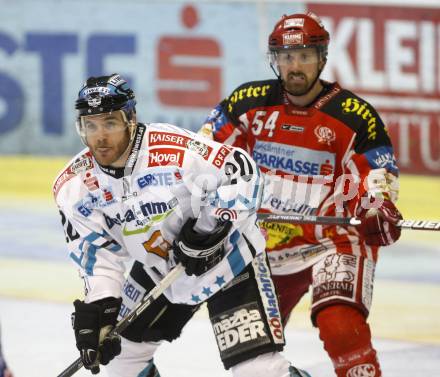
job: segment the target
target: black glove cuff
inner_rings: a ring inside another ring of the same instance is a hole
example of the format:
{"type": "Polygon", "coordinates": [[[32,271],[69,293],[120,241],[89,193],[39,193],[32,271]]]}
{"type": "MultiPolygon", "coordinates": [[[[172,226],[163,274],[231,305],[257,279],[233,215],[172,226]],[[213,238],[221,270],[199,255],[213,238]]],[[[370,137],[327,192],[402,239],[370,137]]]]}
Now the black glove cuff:
{"type": "Polygon", "coordinates": [[[75,300],[74,303],[75,311],[72,315],[72,326],[74,330],[89,328],[100,328],[109,325],[113,326],[116,324],[118,315],[122,301],[122,298],[109,297],[90,303],[86,303],[80,300],[75,300]]]}

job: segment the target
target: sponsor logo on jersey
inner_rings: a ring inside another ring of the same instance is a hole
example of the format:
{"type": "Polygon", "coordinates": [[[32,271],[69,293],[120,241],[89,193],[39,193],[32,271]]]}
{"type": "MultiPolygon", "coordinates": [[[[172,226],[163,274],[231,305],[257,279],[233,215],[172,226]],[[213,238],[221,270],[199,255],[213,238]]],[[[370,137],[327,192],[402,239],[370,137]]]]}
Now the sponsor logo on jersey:
{"type": "Polygon", "coordinates": [[[162,166],[182,166],[183,162],[184,155],[184,151],[182,150],[167,148],[160,148],[149,151],[148,164],[149,167],[162,166]]]}
{"type": "Polygon", "coordinates": [[[373,293],[374,279],[375,267],[375,263],[371,260],[365,259],[363,263],[362,290],[362,302],[365,307],[369,310],[371,306],[372,302],[373,293]]]}
{"type": "Polygon", "coordinates": [[[71,171],[73,174],[77,174],[80,172],[88,170],[93,168],[94,166],[91,156],[83,155],[81,158],[72,163],[71,167],[71,171]]]}
{"type": "Polygon", "coordinates": [[[97,177],[93,175],[92,174],[91,172],[87,172],[83,181],[89,191],[94,191],[98,189],[99,187],[99,183],[97,177]]]}
{"type": "Polygon", "coordinates": [[[377,118],[373,114],[368,104],[364,102],[360,102],[357,98],[347,98],[342,104],[342,112],[345,114],[350,114],[354,113],[356,115],[360,117],[367,122],[367,136],[368,140],[375,140],[377,136],[377,130],[376,132],[377,122],[377,118]]]}
{"type": "Polygon", "coordinates": [[[160,231],[156,230],[153,233],[147,241],[143,242],[143,246],[145,250],[149,253],[155,254],[161,258],[168,260],[169,254],[170,249],[171,251],[171,245],[163,237],[160,231]]]}
{"type": "Polygon", "coordinates": [[[299,31],[295,32],[283,33],[283,45],[302,44],[303,44],[303,33],[299,31]]]}
{"type": "Polygon", "coordinates": [[[132,285],[127,279],[124,284],[123,289],[124,297],[126,297],[130,299],[131,301],[135,302],[138,300],[141,293],[139,289],[132,285]]]}
{"type": "Polygon", "coordinates": [[[69,180],[75,176],[76,175],[72,173],[69,166],[59,177],[58,177],[54,185],[53,190],[54,196],[56,197],[59,191],[63,185],[65,183],[69,180]]]}
{"type": "Polygon", "coordinates": [[[384,168],[393,173],[397,175],[398,173],[398,168],[396,164],[396,159],[393,152],[393,148],[389,146],[380,146],[380,147],[369,150],[363,154],[366,156],[366,157],[370,166],[374,169],[380,168],[384,168]]]}
{"type": "Polygon", "coordinates": [[[256,86],[250,85],[242,89],[234,91],[228,99],[228,112],[233,112],[233,106],[238,102],[247,98],[254,98],[263,97],[267,95],[268,91],[272,86],[267,84],[268,85],[256,86]]]}
{"type": "Polygon", "coordinates": [[[165,145],[176,146],[180,147],[185,148],[187,143],[192,139],[190,137],[184,136],[180,134],[163,132],[153,132],[153,131],[149,133],[149,146],[165,145]]]}
{"type": "Polygon", "coordinates": [[[90,169],[94,167],[90,151],[81,156],[77,159],[63,171],[57,179],[53,187],[53,191],[55,198],[63,185],[64,184],[80,172],[90,169]]]}
{"type": "Polygon", "coordinates": [[[264,324],[256,302],[252,302],[238,308],[222,313],[213,319],[213,327],[218,346],[223,356],[235,354],[238,350],[242,351],[253,348],[258,345],[270,343],[270,339],[266,333],[264,324]]]}
{"type": "Polygon", "coordinates": [[[254,147],[253,154],[253,158],[259,166],[274,170],[281,170],[290,174],[303,175],[327,175],[333,173],[335,164],[335,154],[325,151],[312,150],[307,148],[288,146],[282,144],[270,142],[257,141],[254,147]]]}
{"type": "Polygon", "coordinates": [[[271,251],[268,255],[269,260],[272,268],[277,268],[282,267],[287,260],[301,260],[304,262],[319,255],[328,250],[326,246],[322,245],[314,245],[312,246],[303,247],[298,249],[294,247],[294,250],[279,250],[271,251]]]}
{"type": "Polygon", "coordinates": [[[265,196],[262,202],[262,207],[267,208],[272,210],[281,211],[285,214],[289,213],[293,213],[305,215],[312,215],[316,212],[316,208],[312,207],[306,203],[302,203],[296,202],[291,198],[283,199],[274,195],[275,194],[271,193],[267,196],[265,196]]]}
{"type": "Polygon", "coordinates": [[[146,127],[143,125],[139,124],[136,128],[135,139],[129,156],[125,165],[125,175],[130,175],[136,162],[139,154],[140,148],[142,144],[142,140],[145,132],[146,132],[146,127]]]}
{"type": "Polygon", "coordinates": [[[177,200],[178,199],[174,198],[168,202],[150,202],[144,203],[143,201],[139,201],[138,208],[129,209],[122,215],[118,212],[113,218],[104,213],[104,217],[107,225],[110,229],[115,225],[121,226],[122,224],[129,223],[136,220],[136,224],[140,226],[144,226],[152,216],[163,214],[174,208],[177,204],[177,200]]]}
{"type": "Polygon", "coordinates": [[[202,156],[205,160],[207,160],[212,150],[212,148],[202,142],[197,140],[192,139],[188,141],[186,145],[187,149],[195,152],[202,156]]]}
{"type": "Polygon", "coordinates": [[[182,178],[179,171],[162,172],[154,173],[147,174],[137,179],[137,182],[140,188],[144,188],[150,186],[170,186],[182,182],[182,178]]]}
{"type": "Polygon", "coordinates": [[[224,146],[221,146],[216,155],[212,163],[215,166],[220,169],[223,165],[227,156],[228,156],[231,151],[232,150],[228,147],[223,145],[224,146]]]}
{"type": "Polygon", "coordinates": [[[363,364],[352,367],[347,373],[347,377],[374,377],[376,374],[376,370],[375,365],[367,363],[369,364],[363,364]]]}
{"type": "Polygon", "coordinates": [[[315,135],[318,139],[318,143],[325,144],[329,146],[336,140],[336,136],[334,131],[328,127],[320,125],[318,125],[314,130],[315,135]]]}
{"type": "Polygon", "coordinates": [[[267,249],[272,249],[276,247],[281,246],[288,244],[296,237],[303,236],[303,230],[301,226],[287,223],[279,223],[263,222],[259,222],[260,228],[265,230],[266,238],[266,245],[267,249]]]}
{"type": "Polygon", "coordinates": [[[93,209],[98,208],[102,208],[107,206],[116,202],[113,195],[111,187],[105,187],[100,192],[94,193],[89,192],[85,198],[79,202],[76,206],[77,210],[84,216],[87,217],[91,214],[93,209]]]}
{"type": "Polygon", "coordinates": [[[356,256],[345,254],[331,254],[319,261],[316,266],[316,270],[317,272],[313,280],[313,294],[315,305],[320,301],[326,299],[331,296],[335,296],[342,297],[352,302],[355,298],[355,287],[358,262],[358,258],[356,256]]]}
{"type": "Polygon", "coordinates": [[[300,126],[287,124],[283,124],[281,127],[282,130],[293,132],[300,133],[304,132],[304,127],[300,126]]]}
{"type": "Polygon", "coordinates": [[[270,271],[265,259],[265,254],[260,254],[252,262],[257,279],[257,281],[264,308],[269,323],[270,331],[273,337],[275,343],[284,343],[284,337],[280,311],[279,312],[277,297],[273,283],[271,278],[270,271]]]}

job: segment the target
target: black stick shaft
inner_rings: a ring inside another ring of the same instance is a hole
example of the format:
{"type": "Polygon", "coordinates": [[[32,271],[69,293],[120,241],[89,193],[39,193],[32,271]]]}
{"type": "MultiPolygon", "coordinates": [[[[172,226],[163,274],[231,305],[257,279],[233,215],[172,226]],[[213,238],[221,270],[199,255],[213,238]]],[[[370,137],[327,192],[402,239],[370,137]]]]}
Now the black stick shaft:
{"type": "MultiPolygon", "coordinates": [[[[288,223],[299,224],[310,224],[333,225],[349,226],[358,225],[361,223],[361,219],[354,217],[317,216],[307,215],[281,215],[266,213],[257,213],[257,218],[259,221],[288,223]]],[[[440,221],[422,220],[405,219],[399,221],[397,225],[400,229],[413,230],[417,230],[440,231],[440,221]]]]}

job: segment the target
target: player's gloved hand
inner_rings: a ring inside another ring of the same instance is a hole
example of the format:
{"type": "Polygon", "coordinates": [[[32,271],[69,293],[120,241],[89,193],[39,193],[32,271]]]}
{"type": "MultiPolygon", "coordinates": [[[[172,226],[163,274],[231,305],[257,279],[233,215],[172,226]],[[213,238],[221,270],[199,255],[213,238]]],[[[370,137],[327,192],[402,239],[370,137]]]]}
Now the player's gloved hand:
{"type": "Polygon", "coordinates": [[[85,368],[90,370],[94,374],[100,373],[99,364],[105,365],[121,352],[121,340],[119,335],[107,337],[108,333],[112,330],[116,323],[122,300],[121,298],[110,297],[88,304],[76,299],[74,305],[75,311],[72,315],[72,325],[74,329],[77,347],[80,352],[82,361],[85,368]]]}
{"type": "Polygon", "coordinates": [[[193,275],[200,276],[209,270],[221,261],[225,255],[224,248],[225,239],[232,226],[232,222],[228,221],[222,223],[209,234],[202,234],[198,233],[193,229],[196,219],[188,219],[182,228],[177,238],[173,244],[173,250],[176,261],[181,263],[185,268],[186,275],[193,275]]]}
{"type": "Polygon", "coordinates": [[[384,199],[380,207],[367,209],[360,206],[358,207],[356,215],[361,220],[361,224],[358,227],[358,231],[364,238],[368,245],[377,246],[384,246],[391,245],[399,239],[401,234],[401,229],[395,225],[403,218],[401,214],[391,200],[384,199]]]}

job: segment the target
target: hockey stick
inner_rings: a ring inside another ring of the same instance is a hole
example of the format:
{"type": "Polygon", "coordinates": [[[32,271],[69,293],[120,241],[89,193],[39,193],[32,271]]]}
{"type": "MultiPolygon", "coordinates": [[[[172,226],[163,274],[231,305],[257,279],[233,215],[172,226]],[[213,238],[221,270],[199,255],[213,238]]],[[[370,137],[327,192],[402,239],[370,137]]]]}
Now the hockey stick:
{"type": "MultiPolygon", "coordinates": [[[[142,312],[166,290],[181,274],[184,270],[184,267],[180,264],[179,264],[163,278],[158,285],[155,286],[129,314],[116,324],[115,328],[110,332],[108,336],[119,334],[123,331],[135,320],[140,316],[142,312]]],[[[80,369],[82,368],[83,364],[81,358],[78,358],[62,372],[57,377],[70,377],[80,369]]]]}
{"type": "MultiPolygon", "coordinates": [[[[257,213],[257,219],[260,221],[305,224],[337,225],[355,226],[361,224],[361,219],[354,217],[343,217],[323,216],[301,215],[279,215],[267,213],[257,213]]],[[[410,230],[419,230],[440,231],[440,221],[439,221],[404,219],[396,223],[398,228],[410,230]]]]}
{"type": "Polygon", "coordinates": [[[406,219],[404,220],[400,220],[397,225],[399,227],[403,229],[416,230],[421,230],[440,231],[440,221],[420,220],[416,220],[406,219]]]}
{"type": "Polygon", "coordinates": [[[302,215],[282,215],[267,213],[257,213],[257,218],[259,221],[272,222],[292,223],[303,224],[310,224],[333,225],[340,225],[353,226],[358,225],[362,222],[360,220],[354,217],[346,217],[324,216],[302,215]]]}

